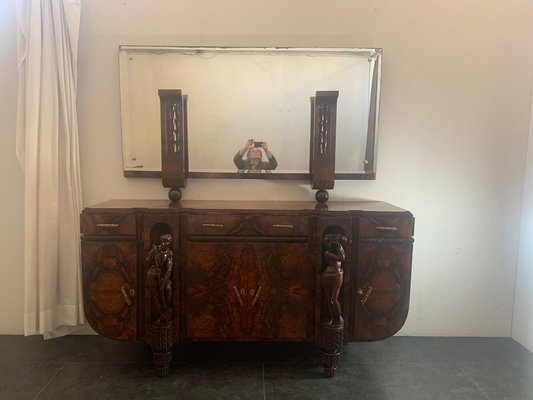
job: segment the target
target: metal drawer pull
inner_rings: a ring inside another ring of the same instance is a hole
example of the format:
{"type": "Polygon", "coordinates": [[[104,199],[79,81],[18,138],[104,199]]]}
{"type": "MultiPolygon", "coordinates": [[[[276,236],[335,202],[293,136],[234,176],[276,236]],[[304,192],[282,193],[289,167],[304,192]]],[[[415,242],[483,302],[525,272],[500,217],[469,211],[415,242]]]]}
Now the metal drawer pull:
{"type": "Polygon", "coordinates": [[[115,223],[100,223],[96,224],[96,227],[101,228],[118,228],[119,226],[119,224],[115,223]]]}
{"type": "Polygon", "coordinates": [[[258,300],[262,290],[262,286],[259,286],[259,287],[254,298],[252,302],[252,306],[255,305],[258,300]]]}
{"type": "Polygon", "coordinates": [[[389,227],[381,226],[377,226],[376,229],[382,231],[391,231],[395,232],[399,230],[397,227],[389,227]]]}
{"type": "Polygon", "coordinates": [[[241,306],[243,305],[243,301],[239,292],[239,291],[235,285],[233,288],[239,302],[241,306]]]}
{"type": "Polygon", "coordinates": [[[294,226],[290,224],[273,224],[272,226],[275,228],[279,228],[294,229],[294,226]]]}
{"type": "MultiPolygon", "coordinates": [[[[128,306],[131,306],[132,302],[126,291],[126,286],[124,285],[122,286],[121,287],[121,291],[126,302],[128,306]]],[[[129,292],[130,296],[133,298],[135,295],[135,290],[131,288],[129,292]]]]}
{"type": "Polygon", "coordinates": [[[203,227],[211,227],[222,228],[225,226],[222,224],[206,223],[202,224],[203,227]]]}
{"type": "Polygon", "coordinates": [[[357,294],[364,297],[360,300],[360,301],[363,306],[367,301],[373,289],[372,285],[371,287],[370,285],[367,290],[366,295],[364,292],[362,288],[358,289],[357,294]]]}

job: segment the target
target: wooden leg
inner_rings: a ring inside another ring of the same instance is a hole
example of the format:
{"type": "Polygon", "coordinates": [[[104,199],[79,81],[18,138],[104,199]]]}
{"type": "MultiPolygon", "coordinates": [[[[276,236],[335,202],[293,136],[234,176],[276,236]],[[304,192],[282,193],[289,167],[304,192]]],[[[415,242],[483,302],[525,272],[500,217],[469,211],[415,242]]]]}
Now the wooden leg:
{"type": "Polygon", "coordinates": [[[341,347],[343,343],[343,333],[344,325],[342,319],[339,324],[321,323],[321,329],[320,346],[322,355],[321,359],[324,366],[324,372],[326,377],[329,378],[333,377],[339,363],[340,353],[341,347]]]}
{"type": "Polygon", "coordinates": [[[150,343],[152,351],[154,365],[158,376],[162,377],[168,375],[170,365],[172,358],[172,344],[173,328],[172,323],[162,325],[152,325],[150,329],[150,343]]]}

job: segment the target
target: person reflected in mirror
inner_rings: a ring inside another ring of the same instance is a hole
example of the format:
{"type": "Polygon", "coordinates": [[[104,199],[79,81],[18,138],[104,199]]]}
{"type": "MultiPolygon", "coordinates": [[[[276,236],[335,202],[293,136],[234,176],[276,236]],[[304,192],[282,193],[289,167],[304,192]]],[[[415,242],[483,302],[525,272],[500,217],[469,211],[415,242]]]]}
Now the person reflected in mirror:
{"type": "Polygon", "coordinates": [[[269,172],[275,169],[278,165],[277,161],[274,156],[269,150],[267,142],[257,142],[251,138],[247,140],[247,141],[244,147],[236,153],[233,160],[235,165],[240,172],[254,173],[269,172]],[[266,156],[267,161],[263,161],[263,151],[266,156]],[[246,159],[242,157],[246,155],[246,159]]]}

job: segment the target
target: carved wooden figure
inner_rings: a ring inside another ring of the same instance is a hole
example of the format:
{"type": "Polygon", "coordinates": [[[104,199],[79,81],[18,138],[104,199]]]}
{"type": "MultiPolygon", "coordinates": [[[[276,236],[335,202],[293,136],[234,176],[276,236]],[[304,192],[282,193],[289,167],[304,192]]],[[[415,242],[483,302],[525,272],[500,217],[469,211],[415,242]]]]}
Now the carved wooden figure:
{"type": "Polygon", "coordinates": [[[321,319],[321,338],[320,342],[325,373],[326,377],[333,377],[338,364],[340,349],[343,343],[343,339],[344,321],[342,315],[341,305],[338,298],[342,287],[344,274],[342,265],[345,261],[345,253],[343,245],[346,245],[347,239],[340,234],[325,234],[323,242],[324,251],[323,258],[326,266],[321,278],[322,295],[324,302],[324,308],[321,319]]]}
{"type": "Polygon", "coordinates": [[[154,244],[149,253],[145,262],[149,266],[146,275],[147,291],[149,300],[147,304],[149,311],[150,318],[149,339],[152,349],[154,362],[158,375],[163,376],[167,375],[171,357],[173,328],[172,319],[172,276],[173,264],[172,235],[163,233],[160,237],[160,245],[154,244]]]}

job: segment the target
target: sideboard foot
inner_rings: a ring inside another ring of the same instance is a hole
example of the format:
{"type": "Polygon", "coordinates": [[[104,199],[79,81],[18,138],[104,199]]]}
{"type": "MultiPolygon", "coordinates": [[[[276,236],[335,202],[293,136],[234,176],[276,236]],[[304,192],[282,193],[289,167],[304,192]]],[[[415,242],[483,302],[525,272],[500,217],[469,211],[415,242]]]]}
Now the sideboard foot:
{"type": "Polygon", "coordinates": [[[150,329],[150,344],[152,351],[153,360],[157,375],[161,377],[168,375],[170,365],[172,358],[172,345],[173,327],[171,323],[159,326],[161,325],[152,325],[150,329]]]}
{"type": "Polygon", "coordinates": [[[340,352],[330,353],[323,351],[322,352],[322,362],[324,366],[324,373],[326,378],[331,378],[335,376],[335,372],[337,368],[339,361],[340,356],[340,352]]]}
{"type": "Polygon", "coordinates": [[[340,351],[343,340],[343,332],[344,324],[342,323],[335,325],[324,323],[321,324],[321,358],[324,369],[325,376],[328,378],[334,377],[340,358],[340,351]]]}

